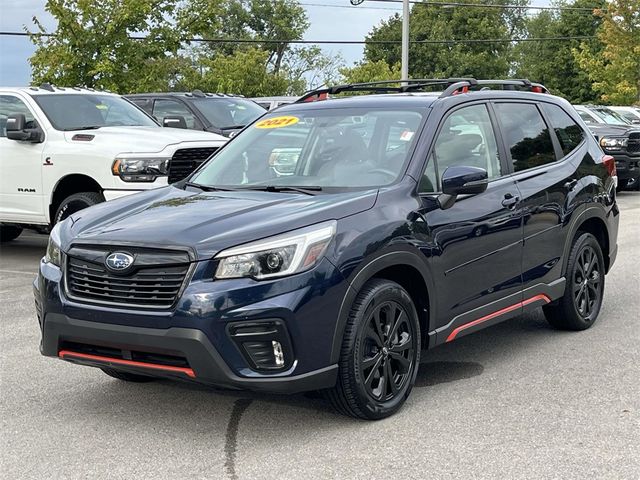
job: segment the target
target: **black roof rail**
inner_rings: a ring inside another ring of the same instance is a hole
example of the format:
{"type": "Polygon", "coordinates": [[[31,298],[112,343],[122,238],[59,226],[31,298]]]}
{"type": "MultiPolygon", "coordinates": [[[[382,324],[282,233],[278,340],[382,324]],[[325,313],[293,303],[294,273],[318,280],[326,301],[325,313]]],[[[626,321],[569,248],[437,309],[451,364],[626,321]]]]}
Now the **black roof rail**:
{"type": "Polygon", "coordinates": [[[299,98],[295,103],[302,103],[313,97],[325,94],[333,95],[344,92],[362,92],[391,93],[401,93],[420,90],[428,87],[439,86],[448,86],[455,83],[464,81],[470,84],[475,84],[476,79],[463,77],[461,78],[427,79],[390,80],[362,83],[357,83],[338,85],[330,87],[325,87],[309,91],[299,98]]]}
{"type": "Polygon", "coordinates": [[[475,83],[470,83],[463,80],[448,86],[438,98],[443,98],[461,93],[465,93],[474,88],[480,87],[497,86],[501,86],[503,90],[516,90],[512,87],[522,87],[530,91],[540,93],[550,93],[548,89],[543,85],[539,83],[534,83],[527,79],[510,79],[506,80],[476,80],[475,83]]]}

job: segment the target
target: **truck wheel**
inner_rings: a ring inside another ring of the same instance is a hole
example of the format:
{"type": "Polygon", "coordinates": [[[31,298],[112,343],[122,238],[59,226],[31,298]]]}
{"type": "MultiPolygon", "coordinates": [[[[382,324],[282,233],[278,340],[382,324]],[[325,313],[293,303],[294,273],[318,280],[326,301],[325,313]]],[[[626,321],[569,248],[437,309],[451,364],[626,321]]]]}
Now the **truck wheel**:
{"type": "Polygon", "coordinates": [[[618,193],[622,191],[626,188],[628,183],[628,179],[618,179],[618,184],[616,188],[616,193],[618,193]]]}
{"type": "Polygon", "coordinates": [[[151,382],[155,380],[155,378],[150,376],[140,375],[109,368],[101,368],[102,371],[109,376],[120,380],[125,381],[137,383],[146,383],[151,382]]]}
{"type": "Polygon", "coordinates": [[[95,192],[82,192],[71,195],[63,200],[56,212],[53,224],[54,225],[64,220],[71,215],[83,209],[105,201],[104,197],[101,193],[95,192]]]}
{"type": "Polygon", "coordinates": [[[399,410],[409,395],[414,384],[418,368],[420,355],[420,328],[416,309],[407,291],[396,283],[385,279],[372,279],[364,285],[353,304],[348,318],[342,345],[337,383],[334,388],[326,391],[328,399],[339,412],[362,419],[375,420],[385,418],[399,410]]]}
{"type": "Polygon", "coordinates": [[[564,295],[557,302],[543,307],[546,319],[553,326],[559,329],[579,331],[591,327],[596,320],[603,300],[605,277],[604,261],[600,246],[595,237],[589,233],[582,233],[574,242],[570,253],[566,276],[567,280],[564,295]]]}
{"type": "Polygon", "coordinates": [[[8,242],[14,240],[19,237],[23,230],[21,227],[13,226],[8,226],[2,225],[4,226],[0,226],[0,242],[5,243],[3,242],[8,242]]]}

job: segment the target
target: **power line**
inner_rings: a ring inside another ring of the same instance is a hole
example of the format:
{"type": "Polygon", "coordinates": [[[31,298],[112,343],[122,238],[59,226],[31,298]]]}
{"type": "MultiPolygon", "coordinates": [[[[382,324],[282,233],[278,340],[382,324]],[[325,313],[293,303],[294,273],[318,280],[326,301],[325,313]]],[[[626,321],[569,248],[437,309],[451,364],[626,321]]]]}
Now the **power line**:
{"type": "MultiPolygon", "coordinates": [[[[249,44],[317,44],[340,45],[375,44],[400,44],[402,40],[300,40],[278,39],[233,39],[215,38],[211,39],[201,38],[182,38],[181,41],[191,43],[215,43],[226,44],[230,43],[249,44]]],[[[415,44],[451,44],[462,43],[466,44],[485,43],[507,43],[557,41],[580,40],[598,38],[595,36],[557,36],[555,37],[525,38],[493,39],[460,39],[438,40],[411,40],[410,43],[415,44]]],[[[9,36],[24,37],[28,36],[47,37],[55,37],[57,34],[49,33],[38,33],[18,32],[0,31],[0,36],[9,36]]],[[[149,37],[132,35],[128,37],[133,40],[144,40],[149,37]]]]}
{"type": "MultiPolygon", "coordinates": [[[[513,9],[532,10],[556,10],[561,11],[565,10],[572,11],[587,11],[591,12],[602,7],[574,7],[552,6],[511,5],[507,5],[487,3],[471,3],[449,2],[437,2],[417,0],[409,0],[409,3],[414,4],[419,4],[429,6],[439,6],[444,8],[453,7],[464,7],[487,8],[513,9]]],[[[402,3],[403,0],[368,0],[384,3],[402,3]]]]}

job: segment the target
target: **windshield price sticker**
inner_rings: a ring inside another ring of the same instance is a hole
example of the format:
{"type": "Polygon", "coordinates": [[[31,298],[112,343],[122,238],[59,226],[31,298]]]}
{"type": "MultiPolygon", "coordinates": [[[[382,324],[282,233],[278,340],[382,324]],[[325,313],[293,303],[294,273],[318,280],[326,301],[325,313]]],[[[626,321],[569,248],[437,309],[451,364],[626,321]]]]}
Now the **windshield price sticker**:
{"type": "Polygon", "coordinates": [[[299,122],[299,118],[294,116],[280,116],[259,121],[255,124],[255,128],[261,129],[265,129],[280,128],[290,126],[295,124],[299,122]]]}

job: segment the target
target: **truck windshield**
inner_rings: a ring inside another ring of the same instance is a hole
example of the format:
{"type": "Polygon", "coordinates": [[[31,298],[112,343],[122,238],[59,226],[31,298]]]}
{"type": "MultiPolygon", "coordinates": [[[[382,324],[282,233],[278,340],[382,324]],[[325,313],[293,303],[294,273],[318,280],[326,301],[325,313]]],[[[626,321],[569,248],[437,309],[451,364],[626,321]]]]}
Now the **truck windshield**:
{"type": "Polygon", "coordinates": [[[33,97],[45,114],[55,129],[66,131],[89,129],[114,126],[159,126],[154,120],[126,100],[114,95],[88,94],[68,94],[48,94],[34,95],[33,97]]]}
{"type": "Polygon", "coordinates": [[[192,100],[194,105],[213,126],[222,129],[230,128],[234,127],[239,128],[249,124],[265,113],[264,108],[251,101],[240,98],[200,98],[192,100]]]}
{"type": "Polygon", "coordinates": [[[350,108],[332,108],[275,113],[264,117],[243,131],[224,148],[192,179],[191,183],[211,187],[258,188],[284,190],[288,187],[314,187],[318,190],[328,187],[348,188],[384,186],[395,182],[403,172],[422,122],[425,109],[405,110],[350,108]]]}
{"type": "Polygon", "coordinates": [[[614,111],[605,107],[596,107],[592,109],[605,123],[613,125],[628,125],[631,123],[614,111]]]}

